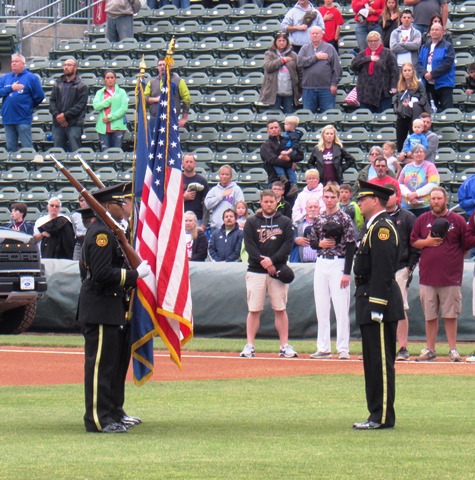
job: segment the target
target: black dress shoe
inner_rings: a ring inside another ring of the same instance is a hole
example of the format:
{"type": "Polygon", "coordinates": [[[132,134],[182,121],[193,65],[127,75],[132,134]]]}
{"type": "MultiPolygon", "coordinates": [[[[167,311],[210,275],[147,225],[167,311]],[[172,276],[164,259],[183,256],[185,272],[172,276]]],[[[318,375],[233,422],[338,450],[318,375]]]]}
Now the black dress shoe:
{"type": "Polygon", "coordinates": [[[379,423],[367,420],[367,421],[360,423],[355,423],[353,424],[353,428],[359,430],[370,430],[383,428],[383,426],[379,423]]]}
{"type": "Polygon", "coordinates": [[[120,418],[119,423],[121,424],[128,428],[132,427],[133,426],[138,425],[142,423],[141,418],[129,416],[125,414],[120,418]]]}
{"type": "Polygon", "coordinates": [[[102,430],[98,433],[125,433],[127,432],[127,428],[123,425],[121,423],[113,422],[102,428],[102,430]]]}

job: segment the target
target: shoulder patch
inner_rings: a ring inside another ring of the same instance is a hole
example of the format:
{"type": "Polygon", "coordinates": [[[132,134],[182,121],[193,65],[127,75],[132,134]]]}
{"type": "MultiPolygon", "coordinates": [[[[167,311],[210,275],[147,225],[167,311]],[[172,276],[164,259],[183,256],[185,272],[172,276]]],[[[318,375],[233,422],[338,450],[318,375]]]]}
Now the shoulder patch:
{"type": "Polygon", "coordinates": [[[390,237],[390,232],[388,228],[380,228],[378,232],[378,238],[383,241],[385,241],[389,239],[390,237]]]}
{"type": "Polygon", "coordinates": [[[98,234],[96,238],[96,245],[100,247],[104,247],[107,246],[108,242],[108,238],[106,234],[98,234]]]}

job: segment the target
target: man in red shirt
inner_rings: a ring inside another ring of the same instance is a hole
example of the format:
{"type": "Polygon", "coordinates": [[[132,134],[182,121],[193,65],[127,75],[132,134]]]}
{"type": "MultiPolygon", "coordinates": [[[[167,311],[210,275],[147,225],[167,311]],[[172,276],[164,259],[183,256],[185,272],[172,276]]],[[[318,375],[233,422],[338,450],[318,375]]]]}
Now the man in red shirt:
{"type": "Polygon", "coordinates": [[[380,156],[375,159],[374,164],[374,168],[376,172],[377,176],[368,181],[370,183],[382,186],[389,183],[395,186],[397,195],[397,203],[400,204],[401,202],[401,193],[399,184],[397,180],[389,175],[388,174],[388,169],[387,162],[386,158],[380,156]]]}
{"type": "Polygon", "coordinates": [[[444,188],[435,186],[430,195],[430,211],[423,214],[417,218],[411,236],[411,245],[415,248],[421,249],[419,268],[420,274],[420,297],[425,318],[427,345],[415,361],[432,361],[437,357],[435,347],[438,329],[438,314],[439,309],[444,320],[446,334],[449,345],[449,359],[453,362],[460,362],[461,358],[456,348],[457,324],[457,318],[461,311],[462,300],[461,295],[461,290],[465,249],[465,235],[467,226],[463,217],[447,209],[447,194],[444,188]]]}

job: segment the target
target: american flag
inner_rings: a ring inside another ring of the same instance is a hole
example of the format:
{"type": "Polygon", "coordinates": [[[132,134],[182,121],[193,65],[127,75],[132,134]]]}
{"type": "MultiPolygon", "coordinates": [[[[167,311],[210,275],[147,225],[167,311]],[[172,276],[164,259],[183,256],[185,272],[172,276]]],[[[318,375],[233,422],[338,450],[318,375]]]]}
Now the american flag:
{"type": "Polygon", "coordinates": [[[179,129],[172,88],[177,88],[170,83],[170,75],[168,67],[166,78],[163,84],[157,115],[158,119],[153,132],[147,163],[136,235],[136,249],[143,260],[147,260],[153,273],[137,282],[137,300],[150,317],[144,325],[132,326],[132,353],[134,360],[134,381],[140,385],[153,375],[153,337],[158,333],[169,350],[171,359],[181,368],[181,346],[193,337],[191,297],[189,278],[189,269],[183,220],[184,210],[182,175],[182,157],[179,138],[179,129]],[[152,354],[150,363],[150,349],[152,354]]]}

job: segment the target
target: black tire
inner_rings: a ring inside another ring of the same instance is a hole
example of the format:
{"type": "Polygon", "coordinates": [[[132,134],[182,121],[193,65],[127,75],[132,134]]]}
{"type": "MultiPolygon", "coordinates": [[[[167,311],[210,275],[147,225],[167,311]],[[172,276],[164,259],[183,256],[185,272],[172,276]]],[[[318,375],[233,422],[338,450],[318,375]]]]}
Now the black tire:
{"type": "Polygon", "coordinates": [[[35,318],[36,312],[36,302],[32,302],[24,306],[14,309],[6,311],[0,314],[0,334],[20,334],[27,330],[32,324],[35,318]]]}

